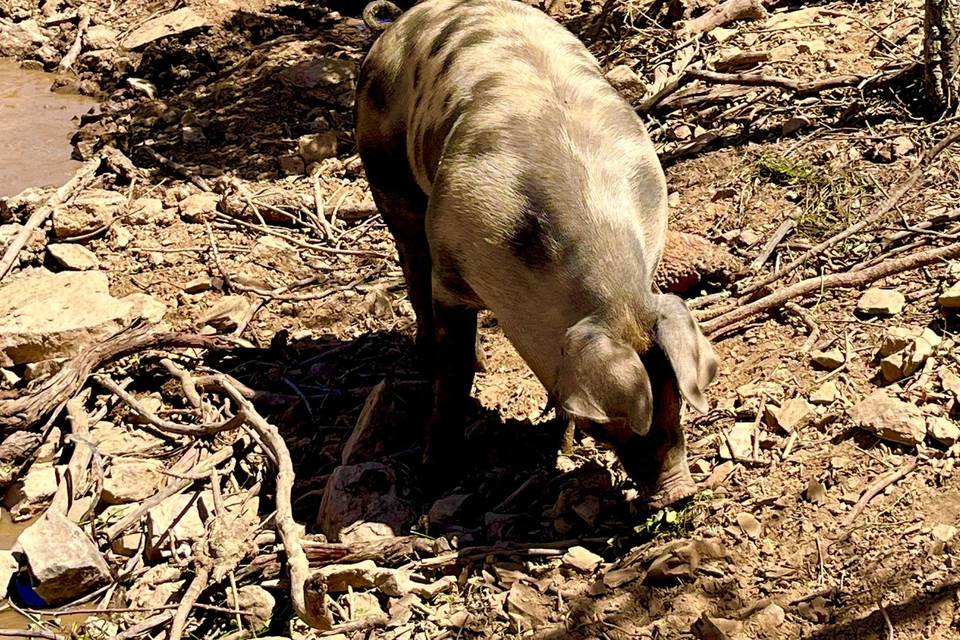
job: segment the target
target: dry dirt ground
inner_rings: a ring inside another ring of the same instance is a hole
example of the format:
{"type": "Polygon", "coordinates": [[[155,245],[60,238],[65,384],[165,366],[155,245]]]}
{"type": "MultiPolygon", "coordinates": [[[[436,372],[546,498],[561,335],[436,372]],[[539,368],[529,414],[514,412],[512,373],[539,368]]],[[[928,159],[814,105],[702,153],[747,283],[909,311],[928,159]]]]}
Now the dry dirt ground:
{"type": "MultiPolygon", "coordinates": [[[[417,482],[418,439],[430,395],[412,360],[413,319],[390,237],[372,207],[351,134],[352,89],[358,63],[373,38],[358,19],[360,3],[187,2],[204,26],[126,50],[118,44],[172,7],[151,1],[59,3],[0,0],[0,26],[7,34],[32,17],[46,40],[8,52],[52,69],[73,44],[83,15],[92,17],[78,58],[60,84],[103,97],[101,109],[85,117],[73,143],[85,161],[114,146],[136,166],[101,170],[87,188],[121,193],[112,220],[79,243],[94,254],[115,298],[143,292],[165,304],[163,322],[173,331],[235,334],[244,346],[226,349],[147,349],[95,367],[150,407],[146,413],[177,424],[200,423],[221,396],[205,386],[202,404],[193,406],[161,358],[198,376],[223,371],[256,392],[255,407],[283,436],[297,474],[291,503],[314,569],[334,563],[327,601],[336,633],[353,638],[960,638],[960,586],[956,578],[960,487],[955,470],[960,363],[956,353],[957,316],[939,296],[960,279],[960,261],[938,260],[872,284],[902,294],[902,308],[888,314],[856,310],[865,287],[820,290],[713,332],[723,369],[710,391],[711,413],[685,416],[692,468],[705,491],[680,511],[641,513],[631,503],[633,491],[611,453],[579,434],[571,451],[557,455],[562,428],[545,409],[545,393],[487,316],[481,325],[488,370],[478,376],[462,481],[437,504],[417,482]],[[325,545],[341,522],[379,519],[396,525],[396,548],[374,547],[360,535],[325,545]],[[397,587],[343,563],[365,559],[421,585],[397,587]],[[347,445],[366,401],[365,436],[347,445]],[[302,148],[301,141],[330,146],[331,154],[302,148]],[[877,417],[880,392],[893,407],[877,417]]],[[[904,185],[909,187],[882,221],[814,256],[771,287],[956,245],[960,155],[950,149],[924,159],[954,123],[924,115],[914,64],[921,58],[922,2],[912,1],[767,6],[768,17],[725,25],[693,40],[677,32],[684,14],[699,15],[711,2],[669,3],[553,3],[548,9],[586,42],[638,107],[677,76],[684,80],[645,113],[669,175],[672,229],[698,234],[737,258],[740,284],[779,270],[806,250],[864,218],[904,185]],[[813,92],[690,79],[687,68],[812,80],[846,74],[861,76],[852,86],[813,92]],[[763,247],[788,220],[794,226],[769,254],[763,247]],[[876,80],[900,73],[889,87],[876,80]]],[[[123,457],[159,460],[161,489],[196,468],[198,458],[246,437],[247,448],[213,475],[191,480],[181,493],[212,491],[220,506],[201,518],[200,532],[176,531],[180,549],[116,549],[103,533],[119,516],[89,497],[76,519],[111,567],[109,584],[51,616],[25,598],[29,574],[13,576],[9,604],[25,611],[39,637],[165,637],[182,611],[186,637],[317,637],[294,614],[275,516],[277,476],[257,438],[245,431],[159,437],[135,408],[92,378],[79,396],[102,430],[90,476],[109,483],[123,457]],[[233,495],[254,501],[234,558],[218,557],[209,539],[233,495]],[[103,429],[152,439],[148,453],[105,448],[103,429]],[[241,616],[231,612],[239,588],[241,616]],[[62,618],[69,607],[88,613],[62,618]]],[[[32,467],[72,457],[69,420],[44,416],[29,428],[42,434],[40,450],[7,478],[7,506],[15,511],[32,467]]],[[[44,247],[57,233],[45,226],[22,252],[5,285],[40,269],[63,270],[44,247]]],[[[8,365],[0,401],[40,390],[58,366],[8,365]]],[[[4,224],[23,223],[53,192],[48,188],[10,199],[0,210],[4,224]]],[[[704,282],[685,293],[706,319],[738,284],[704,282]]],[[[19,512],[35,518],[54,498],[55,482],[19,512]]],[[[16,548],[10,575],[26,561],[16,548]]],[[[158,486],[125,507],[135,510],[158,486]]]]}

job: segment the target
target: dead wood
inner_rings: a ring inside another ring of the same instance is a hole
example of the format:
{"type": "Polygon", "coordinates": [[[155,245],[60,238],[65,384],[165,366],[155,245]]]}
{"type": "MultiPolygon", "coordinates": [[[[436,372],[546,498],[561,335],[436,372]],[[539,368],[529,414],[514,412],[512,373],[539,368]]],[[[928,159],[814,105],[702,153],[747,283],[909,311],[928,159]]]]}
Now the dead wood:
{"type": "Polygon", "coordinates": [[[180,333],[154,332],[145,324],[137,323],[119,332],[107,340],[95,345],[67,362],[59,372],[49,378],[35,391],[10,398],[0,396],[0,431],[8,433],[14,430],[30,429],[58,406],[77,393],[93,370],[117,358],[149,348],[192,348],[231,350],[239,347],[239,343],[228,337],[180,333]]]}
{"type": "Polygon", "coordinates": [[[738,20],[758,20],[767,17],[767,12],[763,5],[762,0],[727,0],[712,8],[704,14],[683,23],[680,30],[683,35],[690,35],[705,32],[738,20]]]}
{"type": "Polygon", "coordinates": [[[756,73],[723,73],[700,69],[691,69],[686,72],[687,78],[696,79],[721,84],[729,84],[762,87],[776,87],[794,92],[800,95],[820,92],[836,88],[855,86],[870,79],[866,76],[856,75],[838,75],[807,82],[803,82],[793,79],[756,73]]]}
{"type": "Polygon", "coordinates": [[[716,335],[736,324],[763,312],[782,307],[784,303],[795,298],[829,289],[863,287],[885,277],[915,269],[941,261],[960,257],[960,243],[948,246],[932,249],[916,253],[903,258],[887,260],[875,266],[856,271],[837,273],[807,279],[786,287],[752,302],[733,309],[701,324],[702,329],[709,335],[716,335]]]}
{"type": "Polygon", "coordinates": [[[70,48],[60,61],[58,68],[58,73],[66,73],[72,68],[82,50],[83,39],[90,25],[91,19],[89,15],[83,15],[80,19],[77,29],[76,37],[70,48]]]}
{"type": "MultiPolygon", "coordinates": [[[[918,461],[914,460],[898,470],[885,474],[873,482],[864,492],[856,504],[845,518],[841,526],[844,529],[849,528],[871,500],[890,485],[898,481],[916,469],[918,465],[918,461]]],[[[849,531],[844,531],[839,537],[844,537],[849,531]]]]}
{"type": "Polygon", "coordinates": [[[102,157],[98,155],[81,166],[70,179],[51,196],[43,206],[39,207],[31,214],[18,233],[6,248],[0,263],[0,282],[6,276],[14,264],[21,249],[25,246],[33,232],[41,226],[53,212],[54,208],[70,200],[74,195],[87,187],[93,180],[98,169],[102,162],[102,157]]]}

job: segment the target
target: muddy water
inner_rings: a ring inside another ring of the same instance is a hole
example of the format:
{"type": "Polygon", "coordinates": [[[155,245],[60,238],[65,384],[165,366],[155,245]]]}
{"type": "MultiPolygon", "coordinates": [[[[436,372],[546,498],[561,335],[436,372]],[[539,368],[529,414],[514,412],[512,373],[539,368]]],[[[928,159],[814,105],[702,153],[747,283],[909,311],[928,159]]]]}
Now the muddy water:
{"type": "Polygon", "coordinates": [[[77,126],[74,118],[94,107],[95,101],[87,97],[54,93],[49,90],[54,76],[41,72],[22,70],[15,61],[0,58],[0,197],[16,194],[28,187],[52,185],[58,186],[67,180],[80,164],[70,159],[71,147],[68,140],[77,126]]]}

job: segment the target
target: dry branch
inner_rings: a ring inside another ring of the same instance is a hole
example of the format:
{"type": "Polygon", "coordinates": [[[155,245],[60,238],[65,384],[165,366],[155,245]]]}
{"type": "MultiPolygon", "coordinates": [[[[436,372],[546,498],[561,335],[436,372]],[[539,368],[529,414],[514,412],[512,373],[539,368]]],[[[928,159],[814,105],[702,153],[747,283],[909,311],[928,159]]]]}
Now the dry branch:
{"type": "Polygon", "coordinates": [[[98,155],[81,166],[69,181],[59,188],[47,201],[44,205],[36,209],[29,217],[22,228],[6,248],[0,263],[0,282],[5,277],[12,267],[20,251],[27,243],[34,230],[38,229],[52,213],[54,208],[66,202],[79,192],[86,188],[93,180],[96,172],[102,161],[102,157],[98,155]]]}
{"type": "Polygon", "coordinates": [[[75,39],[70,48],[60,61],[58,68],[58,73],[65,73],[70,70],[77,59],[82,50],[83,39],[90,25],[91,19],[88,15],[84,15],[79,22],[75,39]]]}
{"type": "Polygon", "coordinates": [[[727,0],[715,6],[699,17],[686,21],[681,28],[681,33],[687,36],[708,31],[738,20],[759,20],[768,16],[761,0],[727,0]]]}
{"type": "Polygon", "coordinates": [[[872,499],[887,487],[903,478],[917,468],[918,462],[914,460],[899,470],[888,473],[876,480],[866,489],[861,497],[845,518],[841,527],[845,529],[851,525],[872,499]]]}
{"type": "Polygon", "coordinates": [[[807,82],[776,76],[765,75],[760,73],[724,73],[700,69],[692,69],[685,72],[688,78],[702,80],[719,84],[728,84],[763,87],[776,87],[794,92],[800,95],[825,91],[831,89],[842,87],[856,86],[870,78],[866,76],[856,75],[838,75],[807,82]]]}
{"type": "Polygon", "coordinates": [[[922,251],[902,258],[887,260],[877,265],[860,270],[809,278],[774,292],[755,301],[733,309],[713,319],[702,323],[701,327],[708,334],[714,335],[753,316],[769,310],[782,307],[789,300],[828,289],[862,287],[888,276],[922,267],[936,262],[960,257],[960,243],[949,246],[922,251]]]}

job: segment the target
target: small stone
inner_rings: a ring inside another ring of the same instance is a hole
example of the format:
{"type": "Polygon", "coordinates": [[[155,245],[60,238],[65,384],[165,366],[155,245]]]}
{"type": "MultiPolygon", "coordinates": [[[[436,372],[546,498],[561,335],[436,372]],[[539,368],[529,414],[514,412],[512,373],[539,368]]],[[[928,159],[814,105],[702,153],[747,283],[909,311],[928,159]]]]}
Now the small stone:
{"type": "Polygon", "coordinates": [[[90,26],[84,34],[84,38],[87,48],[92,50],[109,49],[117,47],[118,31],[106,25],[99,24],[90,26]]]}
{"type": "Polygon", "coordinates": [[[827,370],[834,370],[841,366],[845,363],[845,357],[842,351],[837,348],[833,348],[825,351],[821,350],[815,350],[810,353],[811,361],[823,368],[827,370]]]}
{"type": "Polygon", "coordinates": [[[133,236],[129,229],[125,226],[117,224],[113,224],[110,229],[109,234],[110,247],[113,249],[118,250],[127,248],[133,240],[133,236]]]}
{"type": "Polygon", "coordinates": [[[285,155],[277,157],[278,166],[281,172],[286,176],[303,175],[305,171],[305,165],[303,159],[296,155],[285,155]]]}
{"type": "Polygon", "coordinates": [[[906,376],[911,375],[920,369],[929,357],[933,355],[936,346],[930,342],[928,337],[924,335],[914,339],[905,354],[903,365],[903,374],[906,376]]]}
{"type": "Polygon", "coordinates": [[[737,234],[736,240],[737,244],[744,248],[749,248],[759,243],[763,238],[757,233],[749,229],[744,229],[737,234]]]}
{"type": "Polygon", "coordinates": [[[148,540],[148,557],[159,558],[170,548],[171,538],[175,548],[182,543],[190,544],[205,535],[205,528],[199,510],[199,497],[195,494],[178,494],[168,498],[147,512],[146,525],[148,540]]]}
{"type": "Polygon", "coordinates": [[[183,285],[182,292],[189,294],[195,294],[207,291],[213,288],[213,280],[209,277],[201,277],[190,281],[183,285]]]}
{"type": "Polygon", "coordinates": [[[148,294],[140,292],[136,292],[121,298],[121,301],[131,305],[131,309],[128,317],[141,319],[153,324],[161,322],[166,313],[167,309],[166,305],[160,300],[148,294]]]}
{"type": "Polygon", "coordinates": [[[818,481],[812,478],[809,482],[805,493],[806,499],[813,503],[821,505],[826,503],[827,499],[827,495],[825,487],[818,481]]]}
{"type": "Polygon", "coordinates": [[[932,529],[932,534],[934,538],[945,543],[951,541],[956,535],[958,531],[957,527],[945,524],[937,524],[932,529]]]}
{"type": "Polygon", "coordinates": [[[906,348],[917,337],[922,333],[917,328],[903,327],[894,327],[887,330],[881,342],[879,350],[879,355],[885,357],[896,353],[906,348]]]}
{"type": "Polygon", "coordinates": [[[893,382],[901,379],[906,376],[905,370],[904,353],[895,353],[883,358],[880,362],[880,369],[883,379],[887,382],[893,382]]]}
{"type": "Polygon", "coordinates": [[[304,164],[310,164],[337,156],[337,134],[333,131],[326,131],[326,132],[301,136],[298,141],[298,148],[299,154],[304,164]]]}
{"type": "Polygon", "coordinates": [[[200,324],[210,326],[222,332],[228,332],[237,328],[249,309],[250,304],[243,295],[229,295],[223,297],[218,301],[200,317],[200,324]]]}
{"type": "Polygon", "coordinates": [[[939,373],[942,388],[944,392],[952,394],[955,400],[960,401],[960,376],[945,368],[942,368],[939,373]]]}
{"type": "Polygon", "coordinates": [[[393,531],[387,524],[376,522],[367,522],[362,520],[353,523],[340,531],[339,535],[341,543],[350,545],[388,538],[396,537],[393,531]]]}
{"type": "Polygon", "coordinates": [[[833,380],[828,380],[810,394],[809,400],[812,404],[819,405],[830,405],[836,400],[838,393],[837,383],[833,380]]]}
{"type": "Polygon", "coordinates": [[[370,617],[383,617],[386,615],[382,608],[376,595],[370,592],[351,593],[346,597],[349,607],[350,616],[348,620],[355,621],[370,617]]]}
{"type": "Polygon", "coordinates": [[[366,462],[357,464],[339,466],[331,474],[328,480],[317,518],[318,528],[332,541],[337,541],[339,532],[350,524],[361,520],[386,524],[397,534],[414,516],[410,503],[400,497],[397,473],[390,467],[380,462],[366,462]]]}
{"type": "Polygon", "coordinates": [[[164,466],[160,461],[147,459],[143,460],[136,459],[114,458],[104,479],[102,494],[102,499],[106,504],[117,505],[144,500],[160,490],[165,484],[165,477],[161,470],[164,466]]]}
{"type": "Polygon", "coordinates": [[[79,527],[64,516],[54,511],[49,511],[40,519],[22,532],[17,540],[17,544],[26,557],[34,582],[35,592],[49,605],[55,605],[70,601],[110,582],[112,578],[109,568],[95,545],[79,527]]]}
{"type": "Polygon", "coordinates": [[[765,417],[767,424],[773,427],[778,427],[788,434],[802,428],[811,422],[815,416],[812,406],[804,398],[798,397],[783,402],[781,406],[767,405],[765,417]]]}
{"type": "Polygon", "coordinates": [[[739,527],[746,535],[752,539],[758,538],[762,530],[762,526],[759,520],[752,514],[748,512],[742,512],[736,515],[736,519],[739,527]]]}
{"type": "Polygon", "coordinates": [[[894,290],[878,288],[869,288],[859,299],[857,305],[857,310],[866,315],[885,316],[890,316],[895,315],[901,312],[905,304],[905,296],[898,291],[894,290]]]}
{"type": "Polygon", "coordinates": [[[543,627],[550,621],[551,608],[547,606],[546,599],[537,590],[518,580],[512,584],[506,599],[507,612],[510,619],[512,629],[517,633],[521,633],[543,627]]]}
{"type": "Polygon", "coordinates": [[[19,562],[12,552],[8,550],[0,550],[0,593],[3,597],[7,597],[7,588],[12,578],[19,570],[19,562]]]}
{"type": "Polygon", "coordinates": [[[251,584],[242,586],[237,589],[236,599],[232,589],[227,589],[227,603],[232,608],[237,608],[245,612],[244,620],[249,623],[255,633],[264,630],[271,620],[276,603],[274,596],[260,586],[251,584]]]}
{"type": "Polygon", "coordinates": [[[52,213],[52,222],[54,233],[58,239],[67,239],[91,233],[109,225],[117,214],[126,204],[126,199],[124,195],[116,192],[99,189],[90,189],[76,196],[71,203],[55,207],[52,213]]]}
{"type": "Polygon", "coordinates": [[[342,593],[352,589],[365,589],[373,587],[377,584],[378,575],[380,570],[372,560],[365,560],[357,563],[334,564],[321,567],[315,572],[316,576],[324,581],[328,593],[342,593]]]}
{"type": "Polygon", "coordinates": [[[26,474],[8,488],[4,496],[4,505],[9,511],[13,521],[17,522],[29,519],[45,510],[56,491],[58,486],[55,468],[51,463],[33,463],[26,474]]]}
{"type": "Polygon", "coordinates": [[[561,559],[563,565],[583,573],[592,573],[603,563],[603,558],[581,546],[575,546],[568,549],[561,559]]]}
{"type": "Polygon", "coordinates": [[[862,428],[872,432],[885,440],[907,445],[915,445],[923,442],[926,435],[926,424],[923,414],[916,405],[891,397],[885,390],[877,390],[850,409],[849,414],[852,420],[862,428]]]}
{"type": "Polygon", "coordinates": [[[902,157],[910,153],[915,149],[915,145],[909,137],[905,136],[896,136],[891,142],[892,149],[895,157],[902,157]]]}
{"type": "Polygon", "coordinates": [[[395,430],[394,425],[390,419],[394,412],[393,391],[386,381],[380,381],[369,393],[362,408],[356,424],[343,447],[341,455],[341,464],[353,464],[373,460],[382,456],[395,430]]]}
{"type": "Polygon", "coordinates": [[[117,456],[130,456],[139,455],[146,456],[162,448],[165,441],[142,430],[128,431],[109,422],[103,421],[94,425],[91,429],[89,438],[97,447],[101,454],[117,456]]]}
{"type": "Polygon", "coordinates": [[[23,374],[24,379],[29,381],[41,379],[55,374],[61,370],[67,359],[61,358],[56,358],[33,363],[29,363],[24,367],[23,374]]]}
{"type": "Polygon", "coordinates": [[[132,201],[130,206],[128,215],[125,218],[128,223],[134,225],[144,225],[156,223],[164,216],[164,206],[161,199],[150,197],[141,197],[132,201]]]}
{"type": "Polygon", "coordinates": [[[699,640],[740,640],[741,636],[743,625],[740,621],[730,619],[711,617],[705,611],[694,623],[691,628],[691,633],[699,640]]]}
{"type": "Polygon", "coordinates": [[[212,193],[202,192],[188,196],[179,202],[179,209],[181,218],[187,222],[202,222],[211,220],[215,217],[219,200],[219,195],[212,193]]]}
{"type": "Polygon", "coordinates": [[[723,442],[720,445],[720,456],[726,459],[744,459],[752,457],[752,445],[754,426],[752,422],[740,422],[733,425],[723,442]],[[734,448],[730,452],[730,446],[734,448]]]}
{"type": "Polygon", "coordinates": [[[944,309],[960,309],[960,282],[957,282],[942,293],[938,298],[939,305],[944,309]]]}
{"type": "Polygon", "coordinates": [[[614,66],[606,74],[607,81],[616,88],[626,90],[645,91],[645,87],[644,83],[637,73],[629,66],[624,64],[614,66]]]}
{"type": "Polygon", "coordinates": [[[47,246],[47,252],[52,261],[61,267],[69,270],[82,271],[96,269],[100,266],[100,262],[97,256],[93,252],[78,244],[68,243],[52,243],[47,246]]]}
{"type": "Polygon", "coordinates": [[[805,128],[810,126],[811,122],[808,118],[800,116],[790,118],[782,124],[782,134],[785,136],[791,135],[805,128]]]}
{"type": "Polygon", "coordinates": [[[953,421],[947,418],[936,416],[927,417],[927,434],[934,440],[948,447],[954,445],[960,438],[960,427],[953,421]]]}

